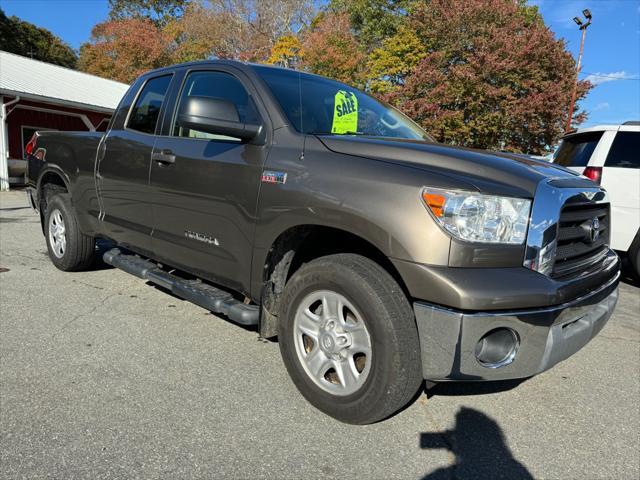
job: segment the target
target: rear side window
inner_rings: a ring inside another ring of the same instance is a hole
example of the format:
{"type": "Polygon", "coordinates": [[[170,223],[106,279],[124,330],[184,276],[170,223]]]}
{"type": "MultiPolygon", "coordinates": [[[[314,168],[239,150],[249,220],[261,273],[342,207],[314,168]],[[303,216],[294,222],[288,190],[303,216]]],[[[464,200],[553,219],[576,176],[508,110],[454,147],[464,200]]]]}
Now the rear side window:
{"type": "Polygon", "coordinates": [[[137,99],[131,111],[127,126],[130,129],[149,134],[155,133],[156,126],[163,101],[167,90],[171,80],[171,75],[167,75],[154,78],[147,81],[137,99]]]}
{"type": "Polygon", "coordinates": [[[587,166],[590,158],[604,132],[590,132],[572,136],[563,140],[554,157],[554,163],[567,167],[576,167],[587,166]]]}
{"type": "Polygon", "coordinates": [[[608,167],[631,168],[640,168],[640,132],[618,132],[614,140],[604,165],[608,167]]]}

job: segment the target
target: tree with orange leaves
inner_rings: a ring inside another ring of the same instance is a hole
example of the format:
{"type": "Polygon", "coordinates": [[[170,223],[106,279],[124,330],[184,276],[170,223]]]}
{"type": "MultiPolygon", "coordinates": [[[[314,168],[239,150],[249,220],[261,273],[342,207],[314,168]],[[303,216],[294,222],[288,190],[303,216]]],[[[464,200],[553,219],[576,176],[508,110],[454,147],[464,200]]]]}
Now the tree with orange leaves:
{"type": "Polygon", "coordinates": [[[356,86],[363,86],[364,66],[366,62],[366,57],[360,49],[357,41],[352,31],[348,14],[323,13],[319,16],[305,36],[303,43],[304,55],[303,66],[315,73],[329,77],[356,86]]]}
{"type": "Polygon", "coordinates": [[[169,37],[150,20],[143,18],[129,18],[121,20],[113,20],[98,24],[93,28],[90,42],[82,45],[80,51],[79,68],[89,73],[127,83],[131,82],[137,77],[148,70],[166,65],[170,60],[168,51],[169,37]]]}

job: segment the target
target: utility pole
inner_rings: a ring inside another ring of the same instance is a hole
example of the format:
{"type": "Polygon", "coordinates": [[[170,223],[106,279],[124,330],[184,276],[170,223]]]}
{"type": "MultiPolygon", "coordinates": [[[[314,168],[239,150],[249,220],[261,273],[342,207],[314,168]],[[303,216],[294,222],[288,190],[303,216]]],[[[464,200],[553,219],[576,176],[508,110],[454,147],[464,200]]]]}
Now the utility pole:
{"type": "Polygon", "coordinates": [[[587,9],[583,9],[583,14],[587,20],[584,24],[579,17],[574,17],[573,20],[579,27],[582,33],[579,53],[576,70],[576,78],[573,87],[568,116],[565,132],[566,134],[571,128],[571,126],[577,90],[578,77],[581,69],[581,61],[583,53],[587,27],[591,25],[592,21],[592,13],[587,9]]]}

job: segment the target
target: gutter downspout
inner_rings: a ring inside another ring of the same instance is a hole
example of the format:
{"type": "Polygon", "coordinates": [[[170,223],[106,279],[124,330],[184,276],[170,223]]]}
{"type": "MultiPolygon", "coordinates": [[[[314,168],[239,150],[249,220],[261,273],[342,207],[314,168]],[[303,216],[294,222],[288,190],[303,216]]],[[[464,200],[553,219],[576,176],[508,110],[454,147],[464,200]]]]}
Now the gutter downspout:
{"type": "Polygon", "coordinates": [[[9,157],[8,144],[8,126],[6,122],[7,112],[7,107],[19,102],[20,100],[20,96],[16,96],[13,100],[5,104],[3,96],[0,96],[1,107],[0,110],[0,191],[9,191],[9,185],[8,158],[9,157]]]}

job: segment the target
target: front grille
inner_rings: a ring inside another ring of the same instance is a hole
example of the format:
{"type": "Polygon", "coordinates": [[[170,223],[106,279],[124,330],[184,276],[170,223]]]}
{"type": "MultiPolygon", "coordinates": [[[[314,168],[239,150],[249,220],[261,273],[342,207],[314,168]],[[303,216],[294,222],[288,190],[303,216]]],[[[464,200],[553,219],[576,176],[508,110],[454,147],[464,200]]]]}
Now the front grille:
{"type": "Polygon", "coordinates": [[[589,269],[602,263],[607,255],[608,249],[610,210],[609,204],[580,203],[576,204],[565,205],[560,213],[555,261],[552,276],[557,278],[564,277],[589,269]],[[592,233],[595,218],[599,224],[597,239],[593,240],[592,233]]]}

